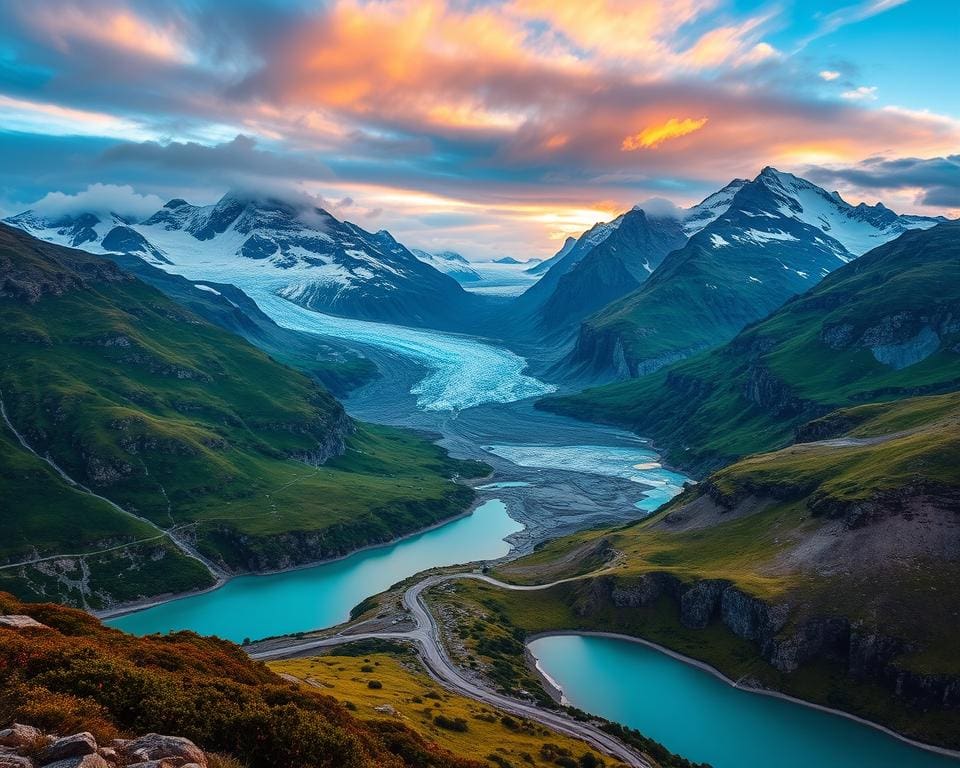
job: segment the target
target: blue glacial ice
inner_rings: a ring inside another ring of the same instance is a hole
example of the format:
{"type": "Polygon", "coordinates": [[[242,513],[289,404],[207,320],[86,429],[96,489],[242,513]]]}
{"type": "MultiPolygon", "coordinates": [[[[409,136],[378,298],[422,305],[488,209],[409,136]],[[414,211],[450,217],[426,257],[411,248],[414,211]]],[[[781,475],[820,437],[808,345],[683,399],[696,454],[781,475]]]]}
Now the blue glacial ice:
{"type": "Polygon", "coordinates": [[[266,314],[281,326],[296,330],[332,336],[397,352],[413,359],[427,370],[425,377],[415,384],[411,391],[417,398],[417,407],[429,411],[459,411],[489,402],[506,403],[555,392],[556,387],[524,374],[526,360],[510,351],[485,344],[470,338],[441,332],[413,329],[401,326],[335,317],[304,308],[261,288],[245,285],[244,289],[266,314]]]}

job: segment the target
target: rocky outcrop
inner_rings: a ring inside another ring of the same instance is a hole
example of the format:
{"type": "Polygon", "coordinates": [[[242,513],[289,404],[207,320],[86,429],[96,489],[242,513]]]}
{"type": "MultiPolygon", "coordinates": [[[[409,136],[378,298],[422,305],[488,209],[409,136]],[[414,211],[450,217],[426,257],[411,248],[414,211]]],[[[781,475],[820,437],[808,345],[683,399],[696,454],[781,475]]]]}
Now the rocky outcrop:
{"type": "MultiPolygon", "coordinates": [[[[570,366],[596,376],[614,376],[619,379],[643,377],[671,364],[687,358],[702,350],[703,346],[671,351],[654,357],[638,359],[628,352],[624,344],[624,334],[620,329],[610,326],[597,327],[586,321],[581,326],[573,348],[568,356],[567,361],[570,366]]],[[[651,335],[656,332],[633,329],[631,333],[637,336],[651,335]]]]}
{"type": "Polygon", "coordinates": [[[133,277],[126,274],[112,262],[78,251],[72,251],[37,241],[21,231],[0,223],[0,297],[9,297],[33,304],[44,296],[60,296],[70,291],[84,288],[93,283],[133,281],[133,277]],[[20,255],[26,247],[33,258],[25,259],[20,255]]]}
{"type": "Polygon", "coordinates": [[[760,657],[781,673],[790,674],[809,661],[824,660],[842,664],[852,678],[881,684],[895,696],[917,706],[941,708],[960,708],[960,677],[940,674],[924,674],[904,669],[896,663],[899,657],[910,650],[909,643],[866,629],[863,624],[842,616],[799,616],[796,607],[787,602],[769,603],[721,579],[708,579],[687,583],[671,573],[652,572],[630,580],[607,576],[590,579],[578,587],[574,607],[580,616],[588,616],[611,606],[621,611],[651,607],[664,597],[677,607],[680,623],[691,629],[704,629],[717,620],[736,636],[755,643],[760,657]]]}
{"type": "Polygon", "coordinates": [[[28,725],[16,723],[0,732],[0,768],[207,768],[208,763],[206,754],[190,740],[180,737],[150,733],[135,739],[118,739],[102,746],[90,732],[83,732],[61,737],[44,733],[39,729],[28,725]]]}
{"type": "Polygon", "coordinates": [[[938,351],[944,339],[960,331],[960,320],[955,316],[958,308],[947,305],[940,305],[928,312],[921,312],[902,310],[874,319],[872,325],[859,327],[848,321],[825,324],[821,330],[821,341],[833,350],[854,349],[867,349],[877,361],[894,369],[899,370],[918,363],[938,351]]]}
{"type": "Polygon", "coordinates": [[[794,395],[790,387],[775,375],[765,366],[753,363],[747,371],[746,378],[742,388],[742,394],[747,400],[756,404],[767,413],[773,416],[784,417],[794,416],[803,412],[805,405],[804,401],[794,395]]]}

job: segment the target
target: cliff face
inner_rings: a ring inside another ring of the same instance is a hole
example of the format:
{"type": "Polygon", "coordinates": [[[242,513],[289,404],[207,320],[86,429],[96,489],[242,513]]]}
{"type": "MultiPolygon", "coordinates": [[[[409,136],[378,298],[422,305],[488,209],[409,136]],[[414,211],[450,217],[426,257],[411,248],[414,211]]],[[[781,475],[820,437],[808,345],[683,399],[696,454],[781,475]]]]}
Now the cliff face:
{"type": "Polygon", "coordinates": [[[863,622],[840,616],[823,615],[797,619],[798,606],[792,601],[769,602],[753,596],[725,580],[705,579],[686,583],[671,573],[653,572],[628,582],[612,577],[595,578],[579,588],[576,607],[579,614],[585,617],[611,606],[619,611],[649,608],[665,597],[675,606],[681,625],[699,631],[718,621],[736,636],[755,643],[760,657],[778,671],[790,675],[806,663],[825,660],[841,664],[851,678],[879,684],[894,696],[914,706],[941,709],[960,709],[960,676],[934,673],[926,674],[904,668],[896,659],[912,648],[910,642],[869,628],[863,622]]]}

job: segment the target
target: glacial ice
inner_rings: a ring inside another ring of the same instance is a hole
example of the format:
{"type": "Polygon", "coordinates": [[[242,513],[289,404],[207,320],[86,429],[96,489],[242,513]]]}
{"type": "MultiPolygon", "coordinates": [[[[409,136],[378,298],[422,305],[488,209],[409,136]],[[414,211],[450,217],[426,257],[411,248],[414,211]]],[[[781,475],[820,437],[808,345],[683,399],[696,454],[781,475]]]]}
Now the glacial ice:
{"type": "Polygon", "coordinates": [[[248,284],[241,286],[269,317],[282,326],[296,330],[332,336],[393,351],[413,359],[427,369],[427,374],[410,391],[417,396],[417,407],[429,411],[458,411],[490,402],[506,403],[555,392],[556,387],[524,374],[527,361],[512,352],[465,337],[441,332],[414,329],[401,326],[335,317],[304,308],[263,289],[248,284]]]}

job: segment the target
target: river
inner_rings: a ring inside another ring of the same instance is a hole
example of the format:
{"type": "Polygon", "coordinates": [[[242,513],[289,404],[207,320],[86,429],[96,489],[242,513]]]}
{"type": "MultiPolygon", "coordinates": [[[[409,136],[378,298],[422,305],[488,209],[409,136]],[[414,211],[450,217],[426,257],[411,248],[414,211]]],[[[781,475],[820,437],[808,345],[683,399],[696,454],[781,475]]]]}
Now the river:
{"type": "Polygon", "coordinates": [[[571,705],[637,729],[690,760],[708,762],[715,768],[849,768],[861,766],[872,768],[957,768],[957,760],[914,747],[863,723],[788,701],[735,688],[714,675],[641,644],[613,638],[563,635],[536,639],[529,645],[542,670],[559,685],[571,705]]]}
{"type": "MultiPolygon", "coordinates": [[[[481,459],[493,465],[497,477],[479,488],[483,502],[472,514],[387,546],[362,551],[339,561],[272,575],[235,578],[216,591],[163,604],[109,621],[112,625],[139,634],[185,628],[238,641],[328,627],[343,621],[356,603],[423,569],[526,552],[544,538],[592,526],[620,523],[651,511],[678,492],[688,478],[663,466],[649,444],[635,435],[534,410],[530,401],[554,387],[527,374],[523,357],[468,337],[330,317],[298,307],[253,284],[240,285],[279,325],[352,341],[377,362],[384,375],[345,400],[349,413],[358,418],[433,431],[454,455],[481,459]]],[[[576,706],[635,727],[689,758],[711,762],[717,768],[885,766],[928,768],[957,765],[954,761],[910,747],[877,730],[793,703],[745,693],[672,657],[636,644],[583,637],[552,637],[535,641],[532,649],[576,706]]]]}

